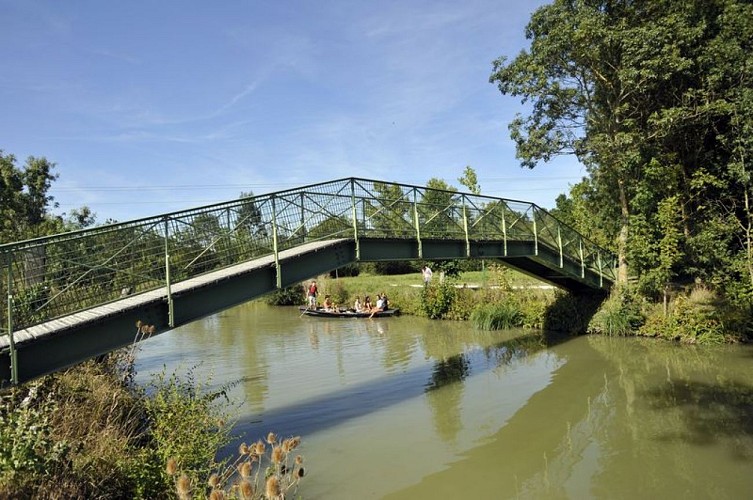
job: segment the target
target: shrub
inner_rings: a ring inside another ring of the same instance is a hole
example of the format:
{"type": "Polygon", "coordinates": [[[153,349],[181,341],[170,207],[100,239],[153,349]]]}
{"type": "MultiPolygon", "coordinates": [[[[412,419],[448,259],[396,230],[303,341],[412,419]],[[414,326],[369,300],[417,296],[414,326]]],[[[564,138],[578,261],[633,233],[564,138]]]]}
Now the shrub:
{"type": "Polygon", "coordinates": [[[685,295],[680,295],[674,300],[666,317],[663,312],[656,312],[650,321],[642,328],[640,332],[656,335],[665,338],[691,344],[720,344],[726,342],[726,332],[718,309],[702,302],[697,302],[697,297],[693,299],[685,295]]]}
{"type": "Polygon", "coordinates": [[[594,315],[588,325],[587,329],[589,333],[600,333],[610,335],[618,335],[623,336],[634,335],[645,321],[643,314],[641,313],[637,298],[626,290],[618,290],[602,303],[600,308],[594,315]]]}
{"type": "Polygon", "coordinates": [[[477,294],[480,293],[467,288],[456,289],[454,297],[449,309],[445,315],[445,319],[452,320],[464,321],[469,319],[478,301],[477,294]]]}
{"type": "MultiPolygon", "coordinates": [[[[5,392],[2,396],[0,410],[0,498],[174,498],[178,483],[191,485],[196,497],[208,496],[218,485],[206,487],[207,479],[220,476],[230,488],[230,477],[239,479],[231,485],[241,488],[243,480],[227,461],[215,462],[219,448],[229,442],[231,426],[227,423],[225,389],[210,391],[208,382],[198,383],[192,369],[184,376],[160,373],[143,389],[132,384],[132,353],[124,350],[5,392]],[[180,478],[174,475],[179,468],[180,478]]],[[[299,460],[296,465],[286,464],[287,471],[295,471],[295,480],[279,477],[278,485],[283,493],[303,476],[299,460]]],[[[260,476],[264,482],[273,474],[282,475],[282,467],[275,471],[268,466],[260,476]]],[[[257,488],[254,498],[263,498],[263,488],[257,488]]]]}
{"type": "Polygon", "coordinates": [[[432,284],[423,288],[421,294],[421,312],[431,319],[439,319],[444,318],[449,311],[455,298],[456,290],[451,280],[447,279],[438,285],[432,284]]]}
{"type": "Polygon", "coordinates": [[[300,305],[305,303],[305,291],[300,284],[291,286],[276,290],[270,294],[266,296],[265,301],[268,305],[286,306],[289,305],[300,305]]]}
{"type": "Polygon", "coordinates": [[[350,299],[350,294],[343,281],[337,280],[326,280],[326,293],[330,295],[334,303],[339,306],[347,306],[350,299]]]}

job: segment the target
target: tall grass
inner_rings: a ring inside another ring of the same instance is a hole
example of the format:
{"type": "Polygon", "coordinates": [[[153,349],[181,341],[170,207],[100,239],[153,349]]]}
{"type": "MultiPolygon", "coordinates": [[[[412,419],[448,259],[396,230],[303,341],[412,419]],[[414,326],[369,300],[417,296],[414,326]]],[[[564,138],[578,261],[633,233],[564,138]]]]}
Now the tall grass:
{"type": "Polygon", "coordinates": [[[272,446],[267,463],[259,474],[265,453],[244,453],[231,463],[229,459],[216,461],[218,450],[231,441],[231,426],[225,389],[209,390],[210,381],[199,382],[190,369],[186,374],[157,374],[145,388],[133,383],[133,351],[124,350],[0,393],[0,498],[176,498],[265,498],[266,491],[283,493],[296,487],[303,476],[302,457],[282,468],[282,460],[301,440],[277,442],[279,448],[285,443],[284,457],[276,455],[272,446]],[[239,468],[244,461],[258,468],[253,482],[239,468]],[[266,483],[271,476],[277,476],[277,486],[266,483]]]}
{"type": "Polygon", "coordinates": [[[470,320],[477,328],[485,330],[494,330],[505,329],[522,326],[523,322],[523,315],[516,305],[510,301],[504,301],[495,303],[484,303],[477,305],[471,314],[470,320]]]}

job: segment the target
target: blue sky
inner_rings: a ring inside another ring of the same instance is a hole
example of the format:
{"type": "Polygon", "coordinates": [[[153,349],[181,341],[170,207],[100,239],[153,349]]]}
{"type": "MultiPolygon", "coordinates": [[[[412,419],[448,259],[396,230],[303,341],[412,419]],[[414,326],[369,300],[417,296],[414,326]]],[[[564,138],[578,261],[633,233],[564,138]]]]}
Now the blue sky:
{"type": "Polygon", "coordinates": [[[502,96],[488,80],[495,57],[513,57],[527,44],[523,31],[534,8],[546,2],[505,0],[423,1],[208,1],[0,0],[0,110],[0,149],[15,155],[20,166],[28,155],[43,156],[56,163],[58,176],[51,193],[60,205],[57,214],[86,204],[97,213],[99,223],[108,218],[122,221],[236,198],[242,191],[260,194],[310,183],[354,176],[422,185],[435,176],[455,186],[466,165],[476,169],[483,194],[531,201],[550,209],[556,197],[585,174],[575,159],[564,159],[529,170],[520,168],[506,125],[523,109],[518,99],[502,96]]]}

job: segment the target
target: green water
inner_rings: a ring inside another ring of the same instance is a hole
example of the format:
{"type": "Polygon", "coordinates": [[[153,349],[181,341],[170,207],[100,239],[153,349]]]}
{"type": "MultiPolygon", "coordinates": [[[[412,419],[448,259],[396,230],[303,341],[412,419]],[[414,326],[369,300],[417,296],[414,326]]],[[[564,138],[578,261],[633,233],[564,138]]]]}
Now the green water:
{"type": "Polygon", "coordinates": [[[753,348],[739,346],[716,348],[679,347],[654,341],[605,337],[543,338],[531,331],[482,332],[464,323],[430,321],[411,317],[354,320],[300,317],[297,310],[250,303],[161,335],[144,343],[137,367],[142,378],[163,368],[184,370],[194,366],[218,385],[235,383],[230,396],[240,403],[236,432],[249,443],[273,431],[282,436],[300,435],[308,473],[299,491],[304,499],[397,499],[616,498],[751,498],[753,489],[753,348]]]}

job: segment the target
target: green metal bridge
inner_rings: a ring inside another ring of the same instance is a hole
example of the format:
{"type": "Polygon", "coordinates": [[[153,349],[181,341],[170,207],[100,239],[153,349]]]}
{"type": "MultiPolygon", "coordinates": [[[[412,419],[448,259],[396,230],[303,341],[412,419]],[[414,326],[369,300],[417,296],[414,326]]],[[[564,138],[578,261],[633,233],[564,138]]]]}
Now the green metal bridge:
{"type": "Polygon", "coordinates": [[[494,259],[563,289],[583,293],[604,293],[614,281],[615,257],[532,203],[366,179],[348,178],[131,221],[0,246],[0,289],[7,300],[2,308],[0,334],[0,386],[21,383],[131,343],[143,337],[169,329],[354,262],[395,260],[494,259]]]}

